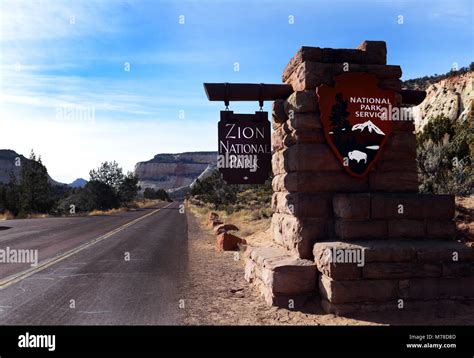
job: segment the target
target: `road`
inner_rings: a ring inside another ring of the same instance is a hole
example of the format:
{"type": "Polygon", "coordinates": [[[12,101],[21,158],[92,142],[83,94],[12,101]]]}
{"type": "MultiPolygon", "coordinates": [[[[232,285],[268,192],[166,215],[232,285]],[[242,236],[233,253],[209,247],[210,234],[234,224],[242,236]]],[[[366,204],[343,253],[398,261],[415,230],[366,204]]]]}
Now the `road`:
{"type": "Polygon", "coordinates": [[[131,325],[178,324],[182,313],[180,306],[180,286],[186,273],[187,259],[187,216],[179,211],[179,202],[133,211],[101,216],[14,220],[0,222],[0,248],[39,250],[39,264],[33,268],[30,264],[0,263],[0,325],[112,325],[131,325]]]}

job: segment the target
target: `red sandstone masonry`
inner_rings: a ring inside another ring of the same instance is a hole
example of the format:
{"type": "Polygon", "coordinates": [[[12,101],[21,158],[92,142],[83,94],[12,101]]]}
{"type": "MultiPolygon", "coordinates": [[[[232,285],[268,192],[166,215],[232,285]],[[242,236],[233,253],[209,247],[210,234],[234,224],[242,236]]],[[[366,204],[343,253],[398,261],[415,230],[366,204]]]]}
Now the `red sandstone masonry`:
{"type": "Polygon", "coordinates": [[[330,148],[326,145],[322,144],[297,144],[273,154],[272,162],[273,166],[274,174],[281,174],[293,172],[307,172],[330,171],[334,171],[343,170],[342,166],[334,155],[330,148]]]}
{"type": "Polygon", "coordinates": [[[347,71],[345,63],[337,63],[329,64],[314,62],[302,62],[285,82],[286,83],[291,85],[295,91],[312,90],[316,89],[319,85],[325,85],[334,86],[334,76],[349,72],[364,72],[375,75],[379,80],[394,79],[398,79],[401,77],[402,73],[400,66],[386,65],[373,65],[349,64],[347,71]]]}
{"type": "Polygon", "coordinates": [[[382,41],[365,41],[359,45],[358,49],[339,49],[312,47],[303,47],[299,49],[295,55],[290,61],[284,70],[282,77],[282,81],[285,82],[300,64],[307,61],[315,62],[328,63],[347,62],[357,64],[378,64],[382,65],[386,64],[386,44],[382,41]]]}
{"type": "Polygon", "coordinates": [[[320,218],[325,218],[332,219],[332,204],[333,202],[331,193],[317,193],[313,194],[303,193],[275,192],[272,197],[272,208],[275,213],[293,215],[297,217],[320,218]]]}
{"type": "Polygon", "coordinates": [[[342,170],[338,171],[316,172],[296,172],[285,174],[276,175],[272,181],[273,191],[304,192],[310,193],[325,192],[364,192],[368,190],[368,178],[355,178],[348,175],[342,170]]]}

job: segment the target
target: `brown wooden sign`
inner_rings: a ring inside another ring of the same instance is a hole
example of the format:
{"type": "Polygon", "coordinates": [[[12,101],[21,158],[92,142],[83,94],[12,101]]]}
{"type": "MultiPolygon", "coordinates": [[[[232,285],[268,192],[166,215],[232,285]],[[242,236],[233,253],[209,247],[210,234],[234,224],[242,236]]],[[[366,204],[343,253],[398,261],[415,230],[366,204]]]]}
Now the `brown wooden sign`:
{"type": "Polygon", "coordinates": [[[335,77],[335,87],[323,85],[318,88],[319,105],[321,114],[321,120],[327,141],[347,172],[356,177],[362,177],[366,175],[378,159],[385,144],[392,131],[392,124],[390,116],[392,109],[396,104],[396,92],[378,88],[378,81],[375,76],[365,73],[347,73],[335,77]]]}
{"type": "Polygon", "coordinates": [[[221,111],[221,118],[218,124],[218,156],[217,165],[219,170],[222,174],[224,180],[229,184],[262,184],[268,179],[271,168],[271,141],[270,124],[268,120],[268,112],[259,111],[254,114],[236,114],[232,111],[221,111]]]}

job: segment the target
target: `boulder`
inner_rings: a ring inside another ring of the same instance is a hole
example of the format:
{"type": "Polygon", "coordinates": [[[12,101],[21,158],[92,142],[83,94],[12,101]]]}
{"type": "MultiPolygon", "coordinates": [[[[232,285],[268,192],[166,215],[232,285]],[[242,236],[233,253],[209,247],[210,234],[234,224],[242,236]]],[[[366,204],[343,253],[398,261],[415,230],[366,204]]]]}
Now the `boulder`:
{"type": "Polygon", "coordinates": [[[239,245],[245,245],[246,241],[245,240],[231,234],[227,233],[222,233],[217,236],[216,243],[216,250],[221,251],[238,251],[239,249],[239,245]]]}

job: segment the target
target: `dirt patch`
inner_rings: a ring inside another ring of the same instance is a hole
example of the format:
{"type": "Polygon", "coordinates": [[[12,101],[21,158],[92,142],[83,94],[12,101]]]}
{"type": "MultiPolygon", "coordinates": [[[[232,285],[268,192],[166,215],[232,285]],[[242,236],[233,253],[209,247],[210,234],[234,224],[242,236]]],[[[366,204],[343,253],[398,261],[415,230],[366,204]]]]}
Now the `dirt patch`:
{"type": "MultiPolygon", "coordinates": [[[[188,224],[189,249],[188,275],[184,286],[185,310],[184,324],[189,325],[382,325],[386,324],[401,325],[471,325],[474,320],[474,306],[472,302],[460,303],[453,307],[440,306],[434,307],[427,305],[426,310],[412,311],[404,310],[388,313],[375,313],[362,315],[354,318],[339,317],[331,314],[324,313],[316,300],[307,304],[302,312],[273,307],[268,307],[256,291],[244,279],[244,261],[241,253],[227,252],[218,252],[214,250],[215,237],[210,230],[202,226],[199,219],[187,210],[188,224]]],[[[253,241],[263,243],[269,235],[255,234],[259,238],[253,241]]]]}

